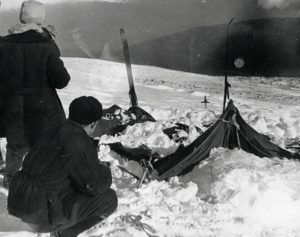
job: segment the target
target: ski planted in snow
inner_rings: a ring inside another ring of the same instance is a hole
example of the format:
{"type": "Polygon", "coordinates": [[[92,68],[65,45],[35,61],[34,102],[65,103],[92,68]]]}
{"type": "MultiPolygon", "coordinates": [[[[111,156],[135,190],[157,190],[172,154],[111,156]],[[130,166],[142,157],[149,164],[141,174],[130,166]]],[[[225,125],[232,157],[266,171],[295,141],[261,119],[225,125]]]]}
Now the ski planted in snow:
{"type": "Polygon", "coordinates": [[[231,86],[228,82],[228,63],[229,57],[228,53],[229,49],[229,32],[231,23],[233,22],[235,18],[233,18],[228,22],[227,26],[226,35],[226,40],[225,57],[225,69],[224,88],[223,108],[223,114],[224,112],[226,107],[226,103],[227,97],[229,101],[229,89],[231,86]]]}
{"type": "Polygon", "coordinates": [[[126,67],[129,85],[129,96],[131,101],[131,105],[132,107],[136,107],[138,106],[138,102],[137,97],[134,86],[132,71],[130,58],[128,42],[126,34],[124,29],[122,27],[120,30],[121,41],[122,40],[123,51],[126,67]]]}

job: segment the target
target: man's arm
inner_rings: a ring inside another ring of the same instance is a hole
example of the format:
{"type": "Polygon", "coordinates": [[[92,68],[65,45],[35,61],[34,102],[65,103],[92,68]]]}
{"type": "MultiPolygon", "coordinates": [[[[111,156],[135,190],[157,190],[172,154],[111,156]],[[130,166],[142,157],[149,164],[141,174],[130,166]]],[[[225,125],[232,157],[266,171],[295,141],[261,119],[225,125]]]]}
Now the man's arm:
{"type": "Polygon", "coordinates": [[[71,185],[73,189],[86,195],[90,196],[94,196],[98,194],[106,191],[111,186],[112,180],[111,171],[107,166],[100,163],[97,158],[93,157],[96,154],[90,154],[87,152],[78,152],[72,161],[69,170],[69,176],[71,181],[71,185]]]}
{"type": "Polygon", "coordinates": [[[63,88],[67,85],[70,80],[70,76],[66,68],[65,67],[63,62],[60,58],[59,50],[54,49],[50,55],[49,56],[47,66],[47,76],[51,87],[59,89],[63,88]]]}

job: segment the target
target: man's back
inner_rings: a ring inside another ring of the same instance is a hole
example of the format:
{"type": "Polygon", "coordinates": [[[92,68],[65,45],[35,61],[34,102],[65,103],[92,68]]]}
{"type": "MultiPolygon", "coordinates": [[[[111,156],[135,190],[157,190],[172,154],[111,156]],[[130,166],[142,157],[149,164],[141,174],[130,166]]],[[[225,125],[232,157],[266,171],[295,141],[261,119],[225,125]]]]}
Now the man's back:
{"type": "Polygon", "coordinates": [[[19,34],[14,34],[3,37],[0,41],[0,65],[1,77],[0,82],[2,89],[2,113],[4,128],[4,133],[6,137],[11,138],[18,142],[19,133],[23,134],[24,139],[28,140],[30,147],[38,139],[51,129],[62,123],[65,119],[65,115],[59,99],[55,89],[65,87],[71,78],[59,57],[59,51],[56,45],[52,39],[44,36],[44,34],[30,30],[19,34]]]}
{"type": "Polygon", "coordinates": [[[68,77],[65,70],[57,69],[62,71],[62,75],[60,80],[57,78],[53,78],[47,79],[45,71],[47,68],[47,63],[51,60],[50,56],[59,56],[59,50],[52,39],[44,34],[31,30],[21,33],[8,35],[1,39],[0,49],[2,80],[5,86],[28,88],[41,88],[45,87],[56,88],[64,87],[69,80],[64,79],[68,77]]]}
{"type": "Polygon", "coordinates": [[[8,198],[8,209],[9,213],[22,219],[27,223],[38,224],[44,228],[51,228],[68,221],[68,211],[73,207],[72,199],[76,193],[81,193],[88,196],[94,196],[109,189],[111,182],[111,174],[108,168],[99,164],[96,147],[93,145],[92,141],[78,125],[68,120],[65,124],[58,129],[58,132],[40,141],[28,154],[23,162],[21,171],[17,172],[12,181],[8,198]],[[49,225],[50,223],[55,225],[49,225]]]}

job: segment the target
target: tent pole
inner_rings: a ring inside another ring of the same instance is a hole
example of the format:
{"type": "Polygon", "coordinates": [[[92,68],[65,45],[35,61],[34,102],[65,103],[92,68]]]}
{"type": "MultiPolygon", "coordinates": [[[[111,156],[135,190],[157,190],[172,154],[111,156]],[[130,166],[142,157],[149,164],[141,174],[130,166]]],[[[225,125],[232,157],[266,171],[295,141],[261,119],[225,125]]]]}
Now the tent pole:
{"type": "Polygon", "coordinates": [[[233,22],[235,18],[232,18],[227,25],[226,38],[225,58],[225,73],[224,86],[224,90],[223,107],[223,112],[225,111],[226,103],[227,96],[229,99],[229,90],[230,84],[228,82],[228,63],[229,58],[228,54],[229,48],[229,31],[231,23],[233,22]]]}

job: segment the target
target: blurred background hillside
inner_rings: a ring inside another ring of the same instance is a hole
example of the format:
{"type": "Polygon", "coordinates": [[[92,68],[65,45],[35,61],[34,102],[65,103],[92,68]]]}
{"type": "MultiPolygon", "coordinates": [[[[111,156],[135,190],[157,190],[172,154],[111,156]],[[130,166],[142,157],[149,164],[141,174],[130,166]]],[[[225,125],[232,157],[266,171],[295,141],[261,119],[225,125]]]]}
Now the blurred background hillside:
{"type": "MultiPolygon", "coordinates": [[[[245,0],[158,0],[132,0],[121,2],[111,2],[91,1],[87,2],[77,1],[63,2],[47,5],[47,22],[57,27],[58,35],[56,40],[64,57],[81,57],[96,58],[114,61],[123,61],[119,31],[122,26],[127,33],[133,63],[157,66],[176,70],[216,75],[223,75],[226,63],[230,75],[242,75],[289,76],[294,77],[300,74],[299,49],[300,28],[299,13],[300,5],[297,1],[245,0]],[[229,40],[228,61],[225,56],[227,25],[231,18],[235,18],[229,30],[229,40]]],[[[0,35],[5,35],[8,28],[18,22],[19,9],[1,10],[0,17],[0,35]]]]}

